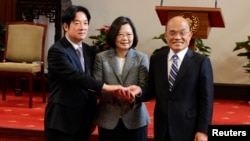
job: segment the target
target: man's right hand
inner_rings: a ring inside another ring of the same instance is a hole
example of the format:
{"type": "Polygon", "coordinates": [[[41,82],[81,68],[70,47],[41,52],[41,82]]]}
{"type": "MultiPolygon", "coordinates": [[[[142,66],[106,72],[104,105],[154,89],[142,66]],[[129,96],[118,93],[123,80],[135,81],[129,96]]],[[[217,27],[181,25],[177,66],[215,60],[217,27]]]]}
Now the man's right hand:
{"type": "Polygon", "coordinates": [[[119,90],[124,89],[124,87],[120,85],[112,85],[104,84],[102,88],[103,91],[108,92],[113,92],[119,90]]]}

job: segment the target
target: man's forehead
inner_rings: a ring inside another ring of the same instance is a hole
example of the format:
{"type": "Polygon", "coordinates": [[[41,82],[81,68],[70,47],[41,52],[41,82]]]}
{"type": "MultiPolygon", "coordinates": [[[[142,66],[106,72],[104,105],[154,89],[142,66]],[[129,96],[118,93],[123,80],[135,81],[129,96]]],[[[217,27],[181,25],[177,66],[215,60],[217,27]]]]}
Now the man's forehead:
{"type": "Polygon", "coordinates": [[[181,24],[171,24],[167,25],[167,30],[188,30],[190,28],[188,24],[183,24],[185,23],[181,24]]]}

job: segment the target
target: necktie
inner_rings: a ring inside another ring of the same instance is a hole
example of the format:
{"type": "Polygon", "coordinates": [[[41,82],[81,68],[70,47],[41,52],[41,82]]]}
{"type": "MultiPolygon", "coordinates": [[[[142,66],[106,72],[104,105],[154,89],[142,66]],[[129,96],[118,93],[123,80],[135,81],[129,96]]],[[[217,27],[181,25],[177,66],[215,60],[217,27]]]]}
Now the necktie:
{"type": "Polygon", "coordinates": [[[82,47],[78,47],[76,50],[78,56],[80,60],[83,71],[85,71],[84,59],[83,56],[82,47]]]}
{"type": "Polygon", "coordinates": [[[172,88],[178,72],[178,65],[177,61],[178,57],[176,54],[172,56],[173,61],[170,72],[169,77],[169,86],[171,92],[172,90],[172,88]]]}

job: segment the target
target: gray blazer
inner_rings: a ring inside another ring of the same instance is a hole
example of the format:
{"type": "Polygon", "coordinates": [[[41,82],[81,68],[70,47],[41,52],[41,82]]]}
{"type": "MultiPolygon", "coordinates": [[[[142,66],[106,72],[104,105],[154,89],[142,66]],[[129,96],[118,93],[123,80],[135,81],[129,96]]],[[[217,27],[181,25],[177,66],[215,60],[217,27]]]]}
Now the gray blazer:
{"type": "MultiPolygon", "coordinates": [[[[94,66],[93,74],[95,78],[104,82],[108,84],[119,84],[125,86],[133,85],[146,86],[148,79],[148,70],[149,66],[148,59],[147,55],[133,49],[130,49],[127,54],[123,70],[120,76],[119,69],[119,65],[118,61],[116,57],[116,53],[114,49],[111,49],[100,53],[96,55],[94,66]]],[[[99,102],[97,115],[95,120],[97,125],[103,128],[108,129],[114,129],[118,123],[119,119],[121,118],[125,126],[129,129],[135,129],[149,124],[150,120],[148,112],[146,107],[144,103],[133,103],[133,104],[126,102],[122,99],[116,98],[110,93],[103,93],[101,97],[99,102]]]]}

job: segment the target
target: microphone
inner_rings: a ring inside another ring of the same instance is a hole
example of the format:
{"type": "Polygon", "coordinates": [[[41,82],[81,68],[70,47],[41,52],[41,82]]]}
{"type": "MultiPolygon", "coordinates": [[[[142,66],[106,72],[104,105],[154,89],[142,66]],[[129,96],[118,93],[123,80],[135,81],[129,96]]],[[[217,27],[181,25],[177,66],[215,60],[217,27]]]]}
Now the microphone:
{"type": "Polygon", "coordinates": [[[161,0],[160,5],[161,7],[163,4],[163,0],[161,0]]]}
{"type": "Polygon", "coordinates": [[[215,0],[215,8],[217,8],[217,0],[215,0]]]}

